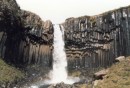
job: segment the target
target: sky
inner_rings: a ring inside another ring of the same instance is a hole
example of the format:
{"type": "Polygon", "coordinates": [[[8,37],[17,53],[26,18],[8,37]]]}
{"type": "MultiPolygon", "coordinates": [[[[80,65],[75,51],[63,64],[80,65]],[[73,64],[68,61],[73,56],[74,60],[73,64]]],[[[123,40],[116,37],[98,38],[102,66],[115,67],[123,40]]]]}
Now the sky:
{"type": "Polygon", "coordinates": [[[100,14],[107,11],[122,7],[130,5],[130,0],[16,0],[19,5],[20,5],[21,9],[22,9],[33,12],[34,13],[35,13],[40,16],[43,20],[43,21],[47,20],[51,20],[53,23],[57,24],[61,23],[65,21],[65,19],[72,17],[77,17],[87,15],[91,16],[100,14]]]}

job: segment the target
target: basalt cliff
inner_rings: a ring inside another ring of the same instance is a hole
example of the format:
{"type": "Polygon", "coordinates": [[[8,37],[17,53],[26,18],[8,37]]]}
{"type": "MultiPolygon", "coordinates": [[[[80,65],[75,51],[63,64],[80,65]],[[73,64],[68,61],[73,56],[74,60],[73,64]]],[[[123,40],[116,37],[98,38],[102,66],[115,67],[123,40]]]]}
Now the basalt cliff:
{"type": "Polygon", "coordinates": [[[63,23],[65,30],[65,45],[68,61],[68,65],[70,69],[90,68],[105,67],[109,66],[116,61],[114,59],[120,56],[129,56],[130,54],[130,6],[127,7],[121,8],[98,15],[94,16],[86,16],[75,18],[69,18],[65,20],[65,23],[63,23]]]}
{"type": "Polygon", "coordinates": [[[51,21],[48,21],[50,20],[44,22],[39,16],[31,12],[22,10],[20,8],[17,4],[15,0],[1,0],[0,3],[0,56],[6,61],[10,63],[12,63],[16,65],[20,65],[37,64],[41,64],[45,66],[50,66],[52,62],[52,53],[53,35],[53,26],[51,21]]]}
{"type": "MultiPolygon", "coordinates": [[[[96,16],[86,16],[75,18],[67,18],[63,24],[65,32],[64,38],[65,40],[65,45],[68,61],[68,68],[72,69],[89,68],[106,67],[110,65],[114,62],[115,62],[115,58],[119,56],[126,56],[130,55],[130,6],[126,7],[107,12],[96,16]]],[[[48,20],[44,22],[39,16],[31,12],[22,10],[20,8],[17,4],[15,0],[1,0],[0,3],[0,56],[6,61],[13,64],[18,65],[40,64],[44,66],[51,67],[52,65],[53,59],[52,55],[53,47],[53,32],[54,30],[52,22],[48,20]]]]}

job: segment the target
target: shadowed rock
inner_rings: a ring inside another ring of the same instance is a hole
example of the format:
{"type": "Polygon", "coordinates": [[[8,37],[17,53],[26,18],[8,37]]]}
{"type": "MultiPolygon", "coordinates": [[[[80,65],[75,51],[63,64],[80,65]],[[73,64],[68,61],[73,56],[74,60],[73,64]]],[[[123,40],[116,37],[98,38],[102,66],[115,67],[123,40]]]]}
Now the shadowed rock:
{"type": "Polygon", "coordinates": [[[9,62],[15,63],[15,65],[26,64],[34,64],[34,63],[38,64],[42,63],[45,66],[51,66],[52,60],[52,49],[53,37],[53,26],[51,22],[52,21],[45,21],[47,22],[42,21],[40,17],[37,15],[28,11],[21,10],[17,4],[15,0],[3,0],[1,1],[0,2],[0,56],[4,59],[9,62]]]}

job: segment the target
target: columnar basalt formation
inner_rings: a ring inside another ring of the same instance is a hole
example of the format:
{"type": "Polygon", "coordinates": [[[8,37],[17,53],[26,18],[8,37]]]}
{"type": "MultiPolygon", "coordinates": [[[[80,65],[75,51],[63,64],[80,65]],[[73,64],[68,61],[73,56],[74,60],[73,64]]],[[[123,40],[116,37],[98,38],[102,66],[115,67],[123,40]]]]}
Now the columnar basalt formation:
{"type": "MultiPolygon", "coordinates": [[[[68,64],[69,68],[75,68],[73,69],[84,68],[106,67],[110,65],[114,62],[116,57],[121,56],[126,56],[130,55],[130,6],[127,7],[123,8],[122,8],[104,13],[100,15],[94,16],[85,16],[77,18],[69,18],[63,23],[65,30],[65,46],[68,59],[68,64]]],[[[40,17],[37,15],[33,13],[26,11],[20,9],[15,0],[1,0],[0,3],[0,55],[4,60],[17,64],[37,64],[41,63],[46,66],[51,66],[52,64],[52,52],[53,46],[52,48],[53,40],[53,26],[51,22],[52,21],[45,21],[47,22],[42,21],[40,17]]]]}
{"type": "Polygon", "coordinates": [[[77,18],[69,18],[63,23],[65,30],[65,39],[66,51],[68,60],[68,64],[69,68],[73,69],[84,68],[91,68],[102,67],[106,67],[112,64],[115,60],[114,58],[118,57],[119,56],[126,56],[130,55],[130,6],[124,8],[122,8],[104,13],[100,15],[94,16],[85,16],[77,18]]]}
{"type": "Polygon", "coordinates": [[[26,11],[20,9],[15,0],[3,0],[1,1],[0,2],[0,56],[7,61],[13,63],[20,65],[18,64],[38,64],[42,63],[42,65],[49,66],[51,65],[52,61],[52,52],[53,34],[53,26],[51,22],[49,20],[45,22],[41,20],[41,18],[37,15],[33,13],[26,11]]]}

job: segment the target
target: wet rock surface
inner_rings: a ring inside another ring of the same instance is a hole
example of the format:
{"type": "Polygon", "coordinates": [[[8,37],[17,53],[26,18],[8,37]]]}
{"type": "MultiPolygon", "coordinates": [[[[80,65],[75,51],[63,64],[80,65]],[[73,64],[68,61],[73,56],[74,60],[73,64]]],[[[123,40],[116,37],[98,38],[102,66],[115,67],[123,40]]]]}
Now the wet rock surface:
{"type": "Polygon", "coordinates": [[[90,68],[105,67],[109,66],[113,63],[115,62],[115,58],[121,56],[126,56],[130,55],[130,12],[130,6],[126,7],[118,9],[111,11],[95,16],[86,16],[75,18],[69,18],[63,23],[65,30],[65,44],[68,61],[68,65],[70,69],[85,69],[90,68]]]}

